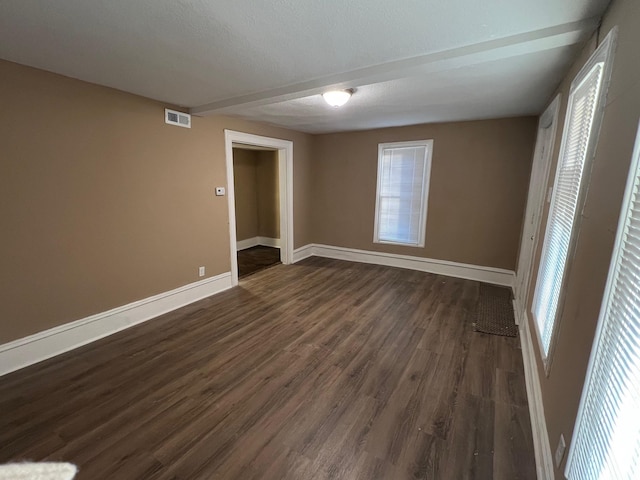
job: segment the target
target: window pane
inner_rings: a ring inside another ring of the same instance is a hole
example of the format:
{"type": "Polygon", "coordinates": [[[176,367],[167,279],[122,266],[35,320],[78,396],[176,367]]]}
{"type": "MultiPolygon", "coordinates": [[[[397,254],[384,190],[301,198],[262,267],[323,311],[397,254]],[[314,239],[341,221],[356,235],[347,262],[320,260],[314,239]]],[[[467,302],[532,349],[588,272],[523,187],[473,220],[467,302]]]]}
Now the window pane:
{"type": "Polygon", "coordinates": [[[538,329],[544,356],[548,355],[554,330],[566,267],[573,234],[573,228],[579,204],[585,164],[603,77],[604,63],[600,62],[594,65],[574,90],[570,93],[565,137],[561,150],[540,265],[532,310],[538,329]]]}
{"type": "Polygon", "coordinates": [[[640,158],[640,131],[634,159],[618,234],[600,320],[576,426],[566,473],[571,480],[610,479],[630,480],[640,478],[640,158]]]}
{"type": "Polygon", "coordinates": [[[399,243],[410,245],[418,245],[424,242],[424,220],[426,213],[426,203],[427,181],[429,165],[428,143],[418,145],[394,144],[382,145],[378,168],[379,182],[378,187],[376,235],[373,241],[399,243]]]}

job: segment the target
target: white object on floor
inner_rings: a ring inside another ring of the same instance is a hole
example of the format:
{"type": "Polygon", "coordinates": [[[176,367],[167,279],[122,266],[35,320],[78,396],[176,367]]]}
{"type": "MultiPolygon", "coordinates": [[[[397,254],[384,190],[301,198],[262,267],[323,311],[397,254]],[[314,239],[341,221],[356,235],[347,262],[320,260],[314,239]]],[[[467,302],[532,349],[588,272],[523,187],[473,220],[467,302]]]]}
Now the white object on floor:
{"type": "Polygon", "coordinates": [[[15,463],[11,464],[0,465],[0,480],[70,480],[74,478],[77,471],[77,466],[67,463],[15,463]]]}

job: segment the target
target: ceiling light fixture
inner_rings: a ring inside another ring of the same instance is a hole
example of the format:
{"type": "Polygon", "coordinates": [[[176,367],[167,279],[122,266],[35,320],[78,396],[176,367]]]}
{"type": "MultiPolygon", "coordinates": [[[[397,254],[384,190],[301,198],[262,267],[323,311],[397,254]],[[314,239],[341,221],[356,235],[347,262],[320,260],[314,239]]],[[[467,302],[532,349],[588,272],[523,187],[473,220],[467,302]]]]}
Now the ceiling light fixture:
{"type": "Polygon", "coordinates": [[[324,99],[330,106],[335,107],[339,107],[345,104],[350,98],[354,91],[353,89],[347,89],[343,90],[333,90],[323,93],[322,95],[324,99]]]}

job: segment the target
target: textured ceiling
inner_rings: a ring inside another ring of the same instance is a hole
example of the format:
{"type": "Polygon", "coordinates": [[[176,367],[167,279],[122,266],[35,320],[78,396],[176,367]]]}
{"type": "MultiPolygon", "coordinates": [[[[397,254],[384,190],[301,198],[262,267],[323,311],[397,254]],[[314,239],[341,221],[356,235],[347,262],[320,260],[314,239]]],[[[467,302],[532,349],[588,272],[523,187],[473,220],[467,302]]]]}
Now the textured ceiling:
{"type": "Polygon", "coordinates": [[[319,95],[260,106],[237,106],[220,110],[220,112],[313,133],[323,133],[424,123],[497,118],[540,113],[541,108],[550,97],[576,52],[570,48],[560,48],[542,53],[535,53],[514,58],[509,61],[497,61],[374,84],[359,88],[348,104],[340,108],[329,107],[319,95]]]}
{"type": "Polygon", "coordinates": [[[325,0],[321,1],[279,0],[260,2],[241,0],[1,0],[0,5],[0,58],[21,63],[193,109],[197,114],[226,113],[313,132],[334,131],[423,122],[495,117],[538,112],[570,63],[577,45],[595,28],[595,21],[584,21],[601,15],[609,0],[400,0],[325,0]],[[331,111],[321,103],[318,93],[332,85],[355,87],[358,91],[342,111],[331,111]]]}

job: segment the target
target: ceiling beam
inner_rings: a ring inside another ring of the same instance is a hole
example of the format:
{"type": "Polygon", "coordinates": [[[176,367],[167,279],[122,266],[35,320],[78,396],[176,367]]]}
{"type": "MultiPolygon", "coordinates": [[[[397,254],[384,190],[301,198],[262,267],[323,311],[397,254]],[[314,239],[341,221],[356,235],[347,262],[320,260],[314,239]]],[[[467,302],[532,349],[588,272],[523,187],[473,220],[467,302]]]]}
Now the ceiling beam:
{"type": "Polygon", "coordinates": [[[440,71],[534,53],[575,44],[583,41],[598,27],[599,19],[593,18],[586,20],[564,24],[447,50],[390,62],[317,78],[261,92],[234,97],[191,108],[189,113],[202,116],[217,113],[234,106],[261,106],[319,94],[330,88],[351,88],[404,78],[414,75],[440,71]]]}

